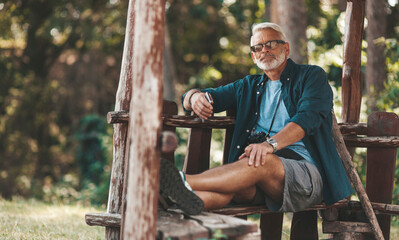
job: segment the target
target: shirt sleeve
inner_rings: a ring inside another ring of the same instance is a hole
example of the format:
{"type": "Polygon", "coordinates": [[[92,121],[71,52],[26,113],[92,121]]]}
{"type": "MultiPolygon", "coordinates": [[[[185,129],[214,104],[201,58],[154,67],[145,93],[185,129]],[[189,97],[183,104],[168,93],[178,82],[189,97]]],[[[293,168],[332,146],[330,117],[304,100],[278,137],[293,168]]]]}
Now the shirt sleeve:
{"type": "Polygon", "coordinates": [[[299,100],[297,103],[297,111],[295,115],[289,121],[294,122],[301,126],[305,132],[309,135],[313,135],[316,129],[318,129],[331,112],[333,105],[332,99],[333,95],[331,88],[327,80],[326,74],[322,68],[318,67],[314,67],[314,69],[308,71],[305,76],[301,88],[301,92],[299,100]]]}
{"type": "MultiPolygon", "coordinates": [[[[241,86],[240,82],[243,80],[239,80],[232,83],[216,88],[209,88],[201,90],[199,89],[202,92],[206,92],[210,93],[213,99],[214,103],[213,105],[215,114],[216,113],[221,112],[227,110],[227,109],[236,108],[237,96],[239,95],[241,86]]],[[[188,93],[187,92],[182,96],[181,100],[182,106],[185,95],[188,93]]],[[[189,110],[185,109],[183,105],[183,107],[184,111],[189,112],[189,110]]]]}

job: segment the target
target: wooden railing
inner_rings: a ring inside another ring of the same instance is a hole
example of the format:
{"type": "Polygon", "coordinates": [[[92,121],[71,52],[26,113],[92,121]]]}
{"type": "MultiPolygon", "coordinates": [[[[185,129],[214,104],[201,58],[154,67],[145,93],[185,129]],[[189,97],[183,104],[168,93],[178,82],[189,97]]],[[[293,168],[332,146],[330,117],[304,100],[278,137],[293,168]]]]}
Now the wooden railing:
{"type": "MultiPolygon", "coordinates": [[[[378,219],[385,236],[389,236],[390,224],[390,215],[398,215],[399,207],[391,204],[392,196],[394,167],[396,158],[396,149],[399,145],[399,133],[398,118],[395,114],[387,113],[374,113],[369,116],[368,123],[346,124],[338,124],[347,147],[362,147],[367,148],[367,192],[372,202],[373,209],[379,214],[378,219]]],[[[175,131],[176,127],[191,129],[184,167],[185,171],[190,174],[202,172],[209,168],[209,160],[212,129],[226,129],[224,163],[227,163],[227,154],[229,150],[235,121],[234,117],[213,117],[205,121],[195,116],[187,116],[177,115],[177,105],[172,102],[164,101],[164,112],[162,119],[164,130],[175,131]]],[[[294,214],[293,222],[290,233],[300,238],[310,239],[317,235],[317,210],[345,208],[351,211],[360,210],[360,202],[342,201],[330,207],[321,204],[294,214]]],[[[227,215],[240,216],[258,213],[262,214],[261,226],[263,238],[279,238],[281,231],[282,213],[272,213],[263,206],[242,206],[231,208],[224,208],[213,212],[227,215]]],[[[325,231],[333,232],[346,227],[348,231],[353,231],[353,223],[347,222],[332,221],[331,213],[327,218],[331,221],[326,223],[325,231]]],[[[110,124],[129,123],[129,115],[127,111],[108,112],[107,119],[110,124]]],[[[102,214],[87,216],[87,221],[98,225],[99,217],[114,224],[115,216],[106,216],[102,214]]],[[[174,161],[174,153],[167,155],[162,156],[174,161]]],[[[368,224],[358,223],[359,228],[365,228],[368,224]]]]}

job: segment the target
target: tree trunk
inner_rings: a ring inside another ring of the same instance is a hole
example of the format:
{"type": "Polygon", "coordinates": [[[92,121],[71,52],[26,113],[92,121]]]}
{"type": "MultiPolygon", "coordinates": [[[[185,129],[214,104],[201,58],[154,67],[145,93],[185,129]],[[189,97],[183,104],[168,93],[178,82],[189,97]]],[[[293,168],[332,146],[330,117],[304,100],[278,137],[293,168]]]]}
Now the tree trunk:
{"type": "Polygon", "coordinates": [[[366,39],[368,44],[367,51],[366,80],[366,88],[368,99],[367,103],[369,110],[376,111],[376,101],[378,98],[379,93],[384,87],[384,82],[386,81],[385,58],[385,45],[382,43],[378,43],[378,39],[386,36],[386,15],[385,8],[386,2],[382,0],[366,0],[366,16],[368,20],[368,25],[366,29],[366,39]]]}
{"type": "MultiPolygon", "coordinates": [[[[128,124],[114,124],[113,147],[113,157],[112,170],[109,191],[109,195],[107,209],[107,213],[113,213],[122,214],[122,210],[124,210],[124,203],[123,199],[124,195],[124,177],[126,174],[126,169],[128,158],[127,140],[128,132],[128,124]]],[[[129,111],[132,92],[132,73],[133,61],[134,21],[134,15],[135,17],[134,6],[135,0],[131,0],[129,3],[126,28],[124,45],[120,76],[118,88],[116,96],[115,111],[129,111]]],[[[107,239],[111,239],[115,240],[120,238],[120,228],[107,227],[105,234],[107,239]]]]}
{"type": "Polygon", "coordinates": [[[173,57],[170,35],[169,34],[169,30],[166,24],[165,25],[165,43],[164,56],[163,83],[163,99],[171,101],[175,101],[175,84],[177,76],[176,71],[176,67],[174,62],[173,57]]]}
{"type": "Polygon", "coordinates": [[[306,18],[305,1],[303,0],[292,1],[288,0],[282,0],[278,1],[274,0],[271,3],[271,15],[272,21],[280,25],[284,31],[287,37],[288,41],[290,45],[290,53],[289,57],[293,59],[296,63],[300,63],[305,64],[308,62],[307,55],[307,46],[306,29],[307,27],[306,18]]]}
{"type": "Polygon", "coordinates": [[[134,42],[132,78],[132,96],[129,113],[130,113],[128,137],[129,141],[129,161],[128,165],[129,173],[127,177],[126,209],[124,220],[122,233],[123,239],[155,239],[158,203],[159,177],[160,162],[159,139],[161,128],[162,94],[163,59],[165,12],[165,5],[163,0],[155,0],[153,1],[135,1],[135,7],[134,42]]]}
{"type": "Polygon", "coordinates": [[[344,39],[343,66],[342,91],[342,122],[351,123],[359,123],[362,92],[361,52],[361,46],[363,29],[365,0],[354,0],[352,1],[348,1],[346,11],[346,19],[344,39]]]}

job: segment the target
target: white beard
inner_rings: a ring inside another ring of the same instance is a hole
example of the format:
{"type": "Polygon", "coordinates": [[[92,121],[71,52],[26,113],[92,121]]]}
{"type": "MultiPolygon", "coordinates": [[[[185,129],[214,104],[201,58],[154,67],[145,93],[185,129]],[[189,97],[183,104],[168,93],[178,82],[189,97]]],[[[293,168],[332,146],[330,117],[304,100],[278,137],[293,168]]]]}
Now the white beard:
{"type": "MultiPolygon", "coordinates": [[[[255,62],[260,69],[265,71],[269,71],[274,69],[281,65],[285,60],[285,55],[283,51],[280,54],[276,55],[269,54],[269,56],[275,56],[275,59],[262,61],[263,60],[256,59],[256,56],[255,58],[255,62]]],[[[261,58],[265,56],[266,56],[266,54],[262,56],[261,57],[261,58]]]]}

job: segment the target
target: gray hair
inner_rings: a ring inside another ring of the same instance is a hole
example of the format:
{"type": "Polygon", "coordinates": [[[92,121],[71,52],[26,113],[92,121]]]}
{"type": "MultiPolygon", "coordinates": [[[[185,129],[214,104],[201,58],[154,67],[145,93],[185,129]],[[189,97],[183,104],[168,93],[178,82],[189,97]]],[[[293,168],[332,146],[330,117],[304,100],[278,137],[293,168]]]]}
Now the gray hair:
{"type": "MultiPolygon", "coordinates": [[[[280,26],[274,23],[268,22],[264,22],[262,23],[257,23],[253,24],[252,29],[252,36],[257,32],[268,29],[271,29],[279,33],[281,40],[286,41],[287,43],[287,38],[285,34],[280,26]]],[[[251,40],[252,42],[252,38],[251,36],[251,40]]]]}

